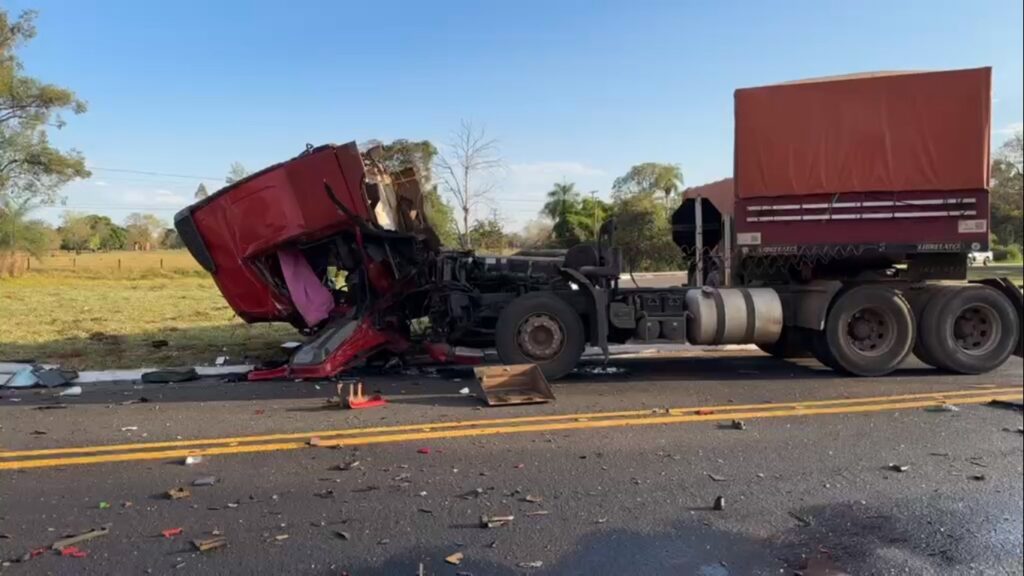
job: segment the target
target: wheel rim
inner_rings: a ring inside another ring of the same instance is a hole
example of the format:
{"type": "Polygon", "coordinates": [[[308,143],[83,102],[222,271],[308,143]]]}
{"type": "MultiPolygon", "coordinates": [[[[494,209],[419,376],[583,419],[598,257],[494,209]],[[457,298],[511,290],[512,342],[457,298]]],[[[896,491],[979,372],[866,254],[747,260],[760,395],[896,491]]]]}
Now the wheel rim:
{"type": "Polygon", "coordinates": [[[959,349],[965,353],[973,355],[983,355],[988,353],[998,344],[1001,334],[1001,325],[998,315],[991,307],[981,304],[974,304],[961,309],[953,321],[953,339],[959,349]]]}
{"type": "Polygon", "coordinates": [[[558,320],[546,314],[534,314],[529,316],[521,323],[517,332],[517,344],[522,352],[527,356],[535,360],[549,360],[557,355],[562,349],[564,345],[564,328],[558,320]]]}
{"type": "Polygon", "coordinates": [[[892,347],[896,337],[895,331],[896,323],[891,314],[884,310],[872,307],[865,307],[855,312],[850,318],[844,336],[850,348],[863,355],[874,356],[884,354],[892,347]]]}

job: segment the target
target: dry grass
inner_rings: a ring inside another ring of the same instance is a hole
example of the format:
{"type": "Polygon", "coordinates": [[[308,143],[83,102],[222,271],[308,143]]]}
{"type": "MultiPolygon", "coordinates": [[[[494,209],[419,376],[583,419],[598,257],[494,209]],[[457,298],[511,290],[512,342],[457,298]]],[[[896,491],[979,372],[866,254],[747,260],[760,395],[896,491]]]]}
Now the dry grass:
{"type": "Polygon", "coordinates": [[[51,362],[78,369],[209,364],[218,356],[265,358],[279,354],[279,343],[298,337],[293,328],[287,325],[247,325],[236,318],[206,273],[192,275],[137,269],[125,276],[105,274],[98,267],[91,270],[32,272],[18,278],[0,280],[0,360],[23,359],[51,362]],[[154,350],[151,341],[166,339],[171,345],[154,350]]]}
{"type": "Polygon", "coordinates": [[[122,251],[87,253],[76,254],[72,252],[53,252],[39,259],[26,259],[23,267],[34,273],[50,274],[55,273],[104,278],[117,277],[137,278],[151,276],[156,277],[165,274],[205,275],[204,271],[186,250],[158,250],[149,252],[137,251],[122,251]]]}

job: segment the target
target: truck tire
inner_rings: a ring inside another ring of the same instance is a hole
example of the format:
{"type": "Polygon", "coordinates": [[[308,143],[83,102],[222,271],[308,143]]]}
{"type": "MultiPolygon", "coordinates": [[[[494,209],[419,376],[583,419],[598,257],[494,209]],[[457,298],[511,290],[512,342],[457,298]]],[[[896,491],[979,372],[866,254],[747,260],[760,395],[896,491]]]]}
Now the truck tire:
{"type": "Polygon", "coordinates": [[[934,368],[941,368],[930,349],[924,345],[924,336],[928,329],[924,320],[924,316],[929,307],[934,306],[948,295],[953,288],[946,286],[933,286],[927,288],[924,293],[911,303],[914,312],[917,328],[915,341],[912,351],[914,356],[923,363],[934,368]]]}
{"type": "Polygon", "coordinates": [[[927,306],[922,317],[921,341],[924,352],[935,360],[937,366],[946,370],[966,374],[978,374],[990,371],[1002,365],[1014,351],[1020,332],[1019,320],[1015,309],[1005,296],[991,287],[979,285],[970,285],[946,291],[927,306]]]}
{"type": "Polygon", "coordinates": [[[799,328],[784,325],[777,341],[770,344],[757,344],[758,348],[767,354],[779,359],[798,358],[806,358],[811,357],[811,353],[806,346],[802,335],[799,328]]]}
{"type": "Polygon", "coordinates": [[[824,366],[835,371],[840,372],[844,371],[836,363],[828,347],[827,339],[824,331],[805,329],[804,337],[807,348],[815,359],[824,366]]]}
{"type": "Polygon", "coordinates": [[[905,298],[893,289],[875,285],[859,286],[840,294],[828,313],[825,334],[829,352],[836,365],[843,371],[856,376],[873,377],[882,376],[895,370],[909,355],[914,342],[915,330],[914,316],[905,298]]]}
{"type": "Polygon", "coordinates": [[[568,303],[551,293],[536,292],[517,297],[503,309],[498,318],[495,335],[495,345],[501,361],[506,364],[536,364],[548,380],[556,380],[572,371],[582,354],[585,343],[584,327],[580,316],[568,303]]]}

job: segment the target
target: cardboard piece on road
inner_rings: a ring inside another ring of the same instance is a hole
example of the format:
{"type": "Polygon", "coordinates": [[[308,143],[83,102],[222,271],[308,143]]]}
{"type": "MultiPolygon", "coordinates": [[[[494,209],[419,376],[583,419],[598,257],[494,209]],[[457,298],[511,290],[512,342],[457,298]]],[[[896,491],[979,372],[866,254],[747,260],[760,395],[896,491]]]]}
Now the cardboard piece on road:
{"type": "Polygon", "coordinates": [[[538,366],[531,364],[518,364],[520,365],[482,366],[474,368],[474,372],[483,390],[486,403],[491,406],[539,403],[554,401],[555,397],[546,379],[538,366]]]}
{"type": "Polygon", "coordinates": [[[199,552],[204,552],[226,546],[227,542],[226,538],[222,536],[217,536],[213,538],[192,540],[192,544],[199,552]]]}

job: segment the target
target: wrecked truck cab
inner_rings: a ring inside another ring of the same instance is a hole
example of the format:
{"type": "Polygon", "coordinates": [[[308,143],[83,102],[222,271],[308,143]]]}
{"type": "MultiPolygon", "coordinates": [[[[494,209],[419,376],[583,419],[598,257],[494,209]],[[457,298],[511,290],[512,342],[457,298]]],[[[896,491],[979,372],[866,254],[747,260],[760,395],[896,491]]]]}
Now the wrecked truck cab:
{"type": "Polygon", "coordinates": [[[405,271],[397,268],[395,250],[438,249],[436,237],[424,219],[418,182],[412,169],[390,174],[368,155],[362,155],[354,143],[309,147],[295,158],[267,168],[234,183],[180,211],[175,217],[175,227],[189,252],[209,272],[229,305],[246,323],[286,321],[300,329],[312,329],[325,321],[333,313],[365,303],[350,291],[357,284],[365,295],[368,287],[382,293],[405,271]],[[333,289],[321,281],[329,268],[346,271],[349,290],[333,289]],[[375,238],[391,234],[385,243],[375,238]]]}

